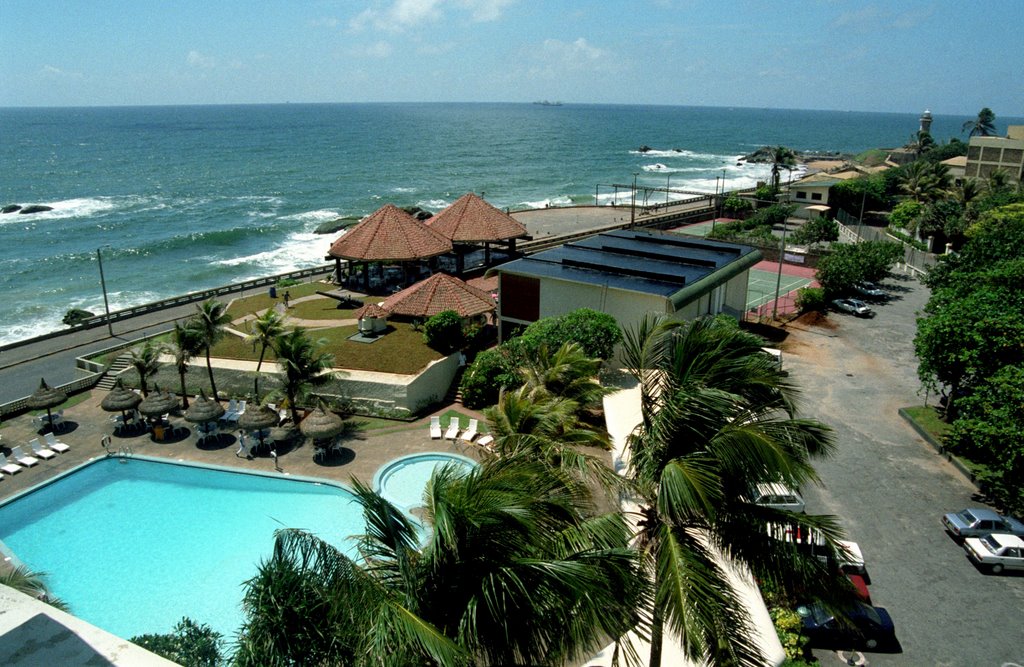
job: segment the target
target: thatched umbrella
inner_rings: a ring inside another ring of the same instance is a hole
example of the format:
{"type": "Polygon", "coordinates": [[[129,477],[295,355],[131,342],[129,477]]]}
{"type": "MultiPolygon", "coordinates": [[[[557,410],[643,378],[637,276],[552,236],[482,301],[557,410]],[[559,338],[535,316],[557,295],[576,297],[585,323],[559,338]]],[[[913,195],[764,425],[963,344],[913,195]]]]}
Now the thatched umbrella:
{"type": "Polygon", "coordinates": [[[111,412],[120,412],[122,416],[122,425],[127,421],[126,411],[134,410],[142,401],[143,397],[139,394],[123,386],[122,380],[118,378],[114,387],[101,401],[101,407],[104,411],[111,412]]]}
{"type": "Polygon", "coordinates": [[[26,404],[29,409],[45,409],[47,413],[47,419],[52,429],[52,418],[51,409],[63,403],[67,400],[67,395],[62,391],[58,389],[49,387],[46,383],[45,379],[41,379],[40,387],[30,396],[26,399],[26,404]]]}
{"type": "Polygon", "coordinates": [[[326,409],[323,404],[319,404],[299,425],[300,430],[304,436],[312,438],[314,441],[332,438],[342,433],[345,429],[344,420],[333,412],[326,409]]]}
{"type": "Polygon", "coordinates": [[[177,395],[165,391],[161,391],[158,387],[138,404],[138,410],[144,415],[148,417],[158,417],[162,415],[178,408],[180,404],[177,395]]]}
{"type": "MultiPolygon", "coordinates": [[[[187,421],[201,425],[216,421],[226,413],[224,407],[206,396],[202,389],[198,398],[190,404],[189,408],[185,412],[184,417],[187,421]]],[[[207,435],[204,431],[203,438],[207,435]]]]}
{"type": "Polygon", "coordinates": [[[264,429],[277,425],[280,419],[279,415],[275,410],[271,410],[268,406],[264,405],[257,408],[248,408],[239,416],[238,423],[238,427],[243,430],[250,431],[257,431],[261,449],[264,444],[263,428],[264,429]]]}

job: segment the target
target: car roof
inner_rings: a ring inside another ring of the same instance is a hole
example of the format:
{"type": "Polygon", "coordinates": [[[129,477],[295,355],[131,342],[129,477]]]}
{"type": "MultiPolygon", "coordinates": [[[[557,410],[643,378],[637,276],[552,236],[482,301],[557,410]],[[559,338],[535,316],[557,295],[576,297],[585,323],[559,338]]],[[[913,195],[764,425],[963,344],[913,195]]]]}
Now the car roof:
{"type": "Polygon", "coordinates": [[[990,536],[1002,547],[1011,547],[1024,548],[1024,539],[1015,535],[996,533],[994,533],[990,536]]]}
{"type": "Polygon", "coordinates": [[[1002,520],[999,514],[993,510],[986,508],[967,508],[960,513],[968,512],[977,519],[982,520],[1002,520]]]}

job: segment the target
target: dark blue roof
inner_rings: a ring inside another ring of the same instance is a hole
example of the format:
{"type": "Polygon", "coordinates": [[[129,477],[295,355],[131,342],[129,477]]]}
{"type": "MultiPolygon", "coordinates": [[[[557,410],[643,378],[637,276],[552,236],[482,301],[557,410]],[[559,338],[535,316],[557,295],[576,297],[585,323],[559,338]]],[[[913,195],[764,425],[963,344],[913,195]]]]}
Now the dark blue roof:
{"type": "MultiPolygon", "coordinates": [[[[634,230],[619,230],[589,237],[501,265],[497,271],[540,277],[548,277],[670,297],[689,286],[726,268],[741,269],[751,266],[761,258],[760,252],[752,247],[673,234],[634,230]],[[741,260],[742,266],[730,266],[741,260]]],[[[729,271],[723,281],[737,272],[729,271]]]]}

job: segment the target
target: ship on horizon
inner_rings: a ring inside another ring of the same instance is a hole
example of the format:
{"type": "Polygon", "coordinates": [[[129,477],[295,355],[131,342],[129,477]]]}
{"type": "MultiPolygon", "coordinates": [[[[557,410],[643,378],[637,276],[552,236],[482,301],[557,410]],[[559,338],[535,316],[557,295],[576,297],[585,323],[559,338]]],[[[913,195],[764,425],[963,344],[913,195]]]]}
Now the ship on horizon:
{"type": "Polygon", "coordinates": [[[544,100],[540,101],[536,101],[532,104],[546,106],[562,106],[562,102],[558,101],[553,101],[544,100]]]}

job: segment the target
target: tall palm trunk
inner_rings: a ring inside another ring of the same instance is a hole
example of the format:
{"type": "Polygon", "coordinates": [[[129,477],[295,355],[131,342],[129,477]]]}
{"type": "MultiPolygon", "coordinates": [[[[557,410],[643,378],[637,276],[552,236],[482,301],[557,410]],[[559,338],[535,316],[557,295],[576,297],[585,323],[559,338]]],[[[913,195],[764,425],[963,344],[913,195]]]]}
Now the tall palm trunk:
{"type": "Polygon", "coordinates": [[[257,367],[254,379],[254,400],[259,404],[259,383],[260,371],[267,347],[265,343],[261,349],[257,367]]]}
{"type": "Polygon", "coordinates": [[[188,409],[189,405],[187,392],[186,379],[186,371],[179,369],[180,386],[183,404],[183,409],[188,409]]]}
{"type": "Polygon", "coordinates": [[[208,345],[205,349],[205,355],[212,395],[212,399],[215,401],[219,400],[215,383],[214,375],[212,367],[210,347],[208,345]]]}

